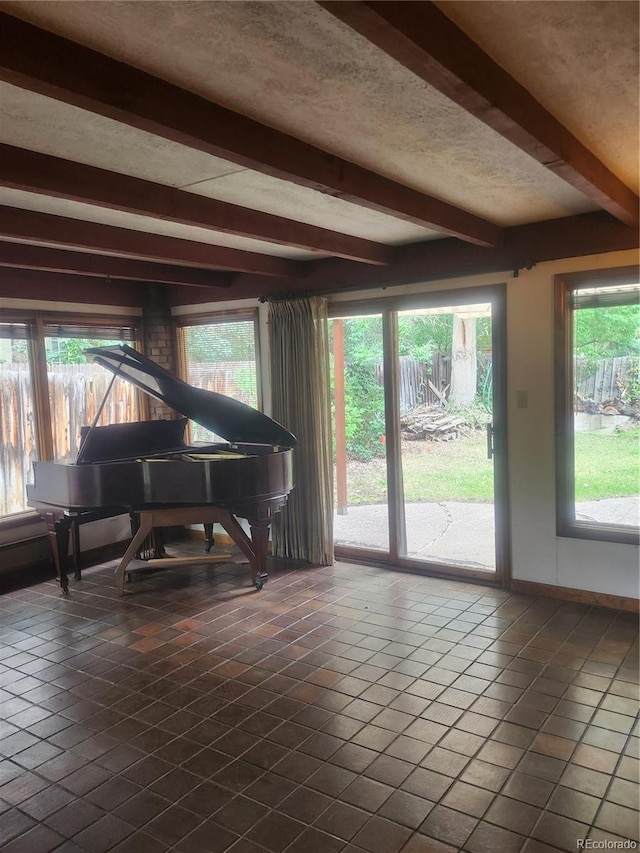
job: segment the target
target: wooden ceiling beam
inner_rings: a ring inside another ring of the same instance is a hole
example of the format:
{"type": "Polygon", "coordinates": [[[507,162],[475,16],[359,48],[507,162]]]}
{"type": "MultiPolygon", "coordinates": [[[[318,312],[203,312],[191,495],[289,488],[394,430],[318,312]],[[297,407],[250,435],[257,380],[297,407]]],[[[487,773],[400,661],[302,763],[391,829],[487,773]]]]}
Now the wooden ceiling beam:
{"type": "Polygon", "coordinates": [[[320,5],[432,86],[627,225],[639,224],[639,197],[627,186],[526,90],[461,30],[433,3],[422,0],[377,0],[373,3],[362,0],[328,0],[320,5]]]}
{"type": "Polygon", "coordinates": [[[0,240],[0,267],[8,267],[18,269],[27,269],[92,276],[104,278],[106,282],[113,279],[187,285],[197,287],[229,287],[233,278],[231,274],[189,267],[182,267],[112,256],[69,251],[53,248],[4,241],[0,240]]]}
{"type": "Polygon", "coordinates": [[[0,144],[0,186],[45,196],[70,200],[85,204],[202,228],[213,231],[260,240],[278,245],[284,245],[374,265],[391,263],[394,249],[383,244],[247,208],[144,180],[12,146],[0,144]]]}
{"type": "MultiPolygon", "coordinates": [[[[238,274],[227,291],[219,294],[218,299],[256,298],[272,296],[315,294],[384,289],[386,296],[394,286],[497,272],[496,281],[504,281],[505,270],[509,277],[536,264],[566,258],[575,258],[594,254],[637,249],[640,245],[638,229],[622,224],[604,211],[590,213],[508,228],[502,246],[491,249],[478,247],[451,239],[435,240],[405,246],[398,250],[396,262],[388,269],[365,267],[333,259],[314,262],[307,278],[285,284],[276,280],[238,274]]],[[[193,291],[193,302],[200,302],[200,291],[193,291]]]]}
{"type": "Polygon", "coordinates": [[[500,227],[460,209],[344,160],[95,51],[31,25],[5,13],[0,13],[0,26],[3,36],[0,52],[0,79],[18,87],[44,95],[257,171],[274,176],[478,245],[491,246],[499,244],[503,233],[500,227]]]}
{"type": "Polygon", "coordinates": [[[11,207],[0,206],[0,237],[49,244],[63,248],[112,253],[138,259],[225,271],[241,272],[278,277],[292,277],[302,275],[305,267],[302,262],[165,236],[11,207]]]}
{"type": "MultiPolygon", "coordinates": [[[[111,280],[107,282],[100,278],[78,274],[71,274],[37,270],[0,267],[0,297],[4,299],[18,299],[37,300],[41,302],[62,302],[70,304],[87,304],[136,308],[141,308],[145,305],[146,283],[138,281],[111,280]]],[[[197,289],[179,285],[175,285],[166,289],[170,291],[176,290],[185,299],[189,290],[195,291],[197,289]]],[[[206,293],[218,292],[205,288],[196,288],[206,293]]]]}
{"type": "Polygon", "coordinates": [[[173,285],[166,290],[173,306],[234,299],[343,291],[382,290],[389,296],[389,289],[400,285],[496,272],[500,281],[531,265],[563,258],[575,258],[593,254],[636,249],[640,246],[638,230],[621,224],[605,213],[591,213],[507,229],[503,246],[488,250],[447,239],[402,247],[393,266],[385,270],[338,260],[325,260],[312,263],[312,272],[304,279],[285,281],[256,275],[221,273],[208,275],[201,270],[183,269],[175,277],[165,273],[162,265],[149,263],[142,265],[153,274],[144,277],[137,267],[141,262],[123,260],[124,268],[105,267],[112,259],[107,257],[0,242],[0,295],[8,297],[45,298],[84,301],[79,283],[95,282],[89,301],[109,304],[112,296],[115,304],[138,304],[134,293],[145,281],[164,282],[173,285]],[[50,292],[43,289],[43,281],[52,286],[50,292]],[[128,286],[134,286],[129,299],[126,295],[128,286]]]}

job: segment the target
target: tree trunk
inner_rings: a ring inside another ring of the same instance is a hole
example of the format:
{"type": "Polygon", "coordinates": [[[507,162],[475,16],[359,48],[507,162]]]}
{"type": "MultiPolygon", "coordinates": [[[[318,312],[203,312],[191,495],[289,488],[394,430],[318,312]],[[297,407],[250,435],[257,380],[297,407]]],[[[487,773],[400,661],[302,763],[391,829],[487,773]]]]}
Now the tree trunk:
{"type": "Polygon", "coordinates": [[[477,374],[476,325],[476,318],[464,318],[459,315],[454,315],[453,324],[452,358],[451,367],[451,384],[449,398],[455,404],[465,404],[473,402],[476,396],[477,374]]]}

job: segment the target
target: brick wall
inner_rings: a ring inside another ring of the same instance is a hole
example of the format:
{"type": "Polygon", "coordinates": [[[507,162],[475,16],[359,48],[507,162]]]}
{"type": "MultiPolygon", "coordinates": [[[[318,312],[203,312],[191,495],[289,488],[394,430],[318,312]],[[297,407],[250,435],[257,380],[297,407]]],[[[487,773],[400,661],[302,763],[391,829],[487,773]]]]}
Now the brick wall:
{"type": "MultiPolygon", "coordinates": [[[[175,373],[176,362],[174,342],[174,331],[172,318],[166,295],[165,286],[157,284],[152,284],[147,286],[147,293],[143,313],[143,346],[145,355],[170,372],[175,373]]],[[[149,412],[151,419],[172,419],[179,416],[176,412],[153,398],[149,398],[149,412]]]]}

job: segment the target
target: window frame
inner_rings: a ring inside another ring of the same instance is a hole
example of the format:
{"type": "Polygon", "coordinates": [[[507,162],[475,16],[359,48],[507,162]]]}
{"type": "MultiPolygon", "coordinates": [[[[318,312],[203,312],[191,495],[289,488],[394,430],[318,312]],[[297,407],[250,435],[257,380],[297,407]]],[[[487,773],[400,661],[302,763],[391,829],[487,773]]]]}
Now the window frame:
{"type": "Polygon", "coordinates": [[[601,522],[578,521],[575,516],[575,466],[573,316],[572,296],[575,291],[590,287],[614,287],[638,282],[639,271],[637,266],[631,266],[562,274],[554,276],[555,374],[555,455],[556,503],[556,533],[558,537],[637,545],[640,543],[640,528],[601,522]]]}

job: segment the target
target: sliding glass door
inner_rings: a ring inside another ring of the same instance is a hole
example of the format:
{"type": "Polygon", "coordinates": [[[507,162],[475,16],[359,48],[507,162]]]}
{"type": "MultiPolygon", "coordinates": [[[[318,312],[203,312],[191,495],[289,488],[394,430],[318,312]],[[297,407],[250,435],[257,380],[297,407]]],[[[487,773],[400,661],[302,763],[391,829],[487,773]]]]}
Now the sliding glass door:
{"type": "Polygon", "coordinates": [[[380,313],[337,317],[333,321],[334,432],[336,487],[335,546],[342,555],[463,576],[500,578],[508,563],[505,436],[503,289],[496,287],[429,295],[411,304],[387,301],[380,313]]]}
{"type": "Polygon", "coordinates": [[[381,314],[333,319],[330,325],[333,373],[334,470],[335,500],[334,538],[335,544],[382,552],[389,552],[387,469],[385,435],[385,399],[383,375],[383,327],[381,314]]]}
{"type": "Polygon", "coordinates": [[[495,513],[493,463],[487,450],[487,436],[493,422],[491,306],[488,302],[452,307],[424,308],[398,312],[400,448],[404,534],[398,545],[399,556],[415,559],[495,572],[495,513]]]}

